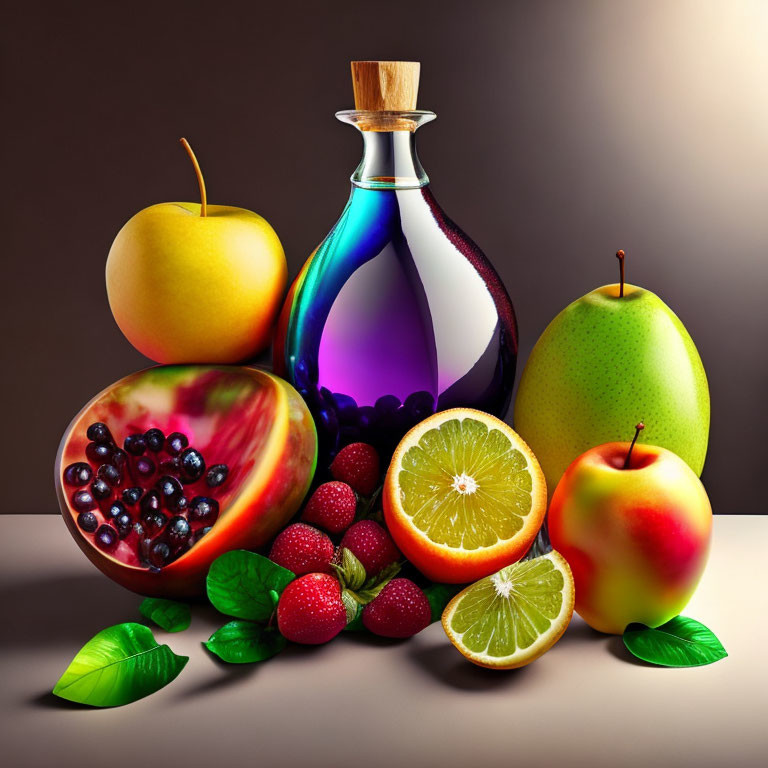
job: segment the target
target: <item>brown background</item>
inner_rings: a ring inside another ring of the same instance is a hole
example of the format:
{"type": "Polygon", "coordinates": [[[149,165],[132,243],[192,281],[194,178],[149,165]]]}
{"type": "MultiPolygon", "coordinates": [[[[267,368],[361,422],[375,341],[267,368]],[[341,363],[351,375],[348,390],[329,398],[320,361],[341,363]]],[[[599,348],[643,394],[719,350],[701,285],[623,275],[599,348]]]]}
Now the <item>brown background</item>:
{"type": "Polygon", "coordinates": [[[522,363],[545,325],[565,304],[598,285],[615,280],[615,249],[628,250],[628,279],[658,292],[688,326],[709,372],[713,410],[710,451],[704,477],[717,512],[763,512],[757,491],[765,474],[766,360],[768,253],[768,3],[740,1],[532,2],[209,2],[7,2],[0,20],[2,43],[2,280],[3,512],[55,512],[51,473],[58,437],[83,403],[110,382],[148,363],[126,343],[110,316],[104,288],[103,266],[113,236],[134,212],[154,202],[197,199],[196,183],[177,138],[187,135],[202,161],[212,202],[252,208],[270,220],[284,243],[292,276],[338,215],[348,195],[348,177],[359,159],[360,139],[332,118],[334,111],[352,106],[348,61],[353,58],[415,58],[423,63],[420,106],[436,110],[440,120],[420,133],[420,154],[443,208],[484,248],[508,286],[520,321],[522,363]]]}

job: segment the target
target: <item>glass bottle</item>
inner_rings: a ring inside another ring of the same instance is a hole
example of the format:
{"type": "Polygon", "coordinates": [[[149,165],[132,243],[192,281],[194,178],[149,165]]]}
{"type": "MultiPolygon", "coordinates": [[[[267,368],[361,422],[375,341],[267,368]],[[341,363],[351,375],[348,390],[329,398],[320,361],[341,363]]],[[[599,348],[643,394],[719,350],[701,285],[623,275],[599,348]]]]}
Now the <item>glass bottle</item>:
{"type": "Polygon", "coordinates": [[[436,117],[435,113],[402,107],[414,107],[419,65],[411,62],[352,62],[356,110],[337,112],[337,118],[360,129],[364,146],[363,159],[351,178],[351,196],[336,225],[307,261],[290,290],[279,321],[275,341],[275,369],[296,387],[308,404],[317,424],[321,455],[329,459],[345,444],[360,440],[374,444],[387,458],[407,430],[435,411],[455,407],[473,407],[504,418],[514,383],[517,348],[517,331],[514,310],[504,285],[480,249],[444,214],[435,199],[415,150],[415,129],[436,117]]]}

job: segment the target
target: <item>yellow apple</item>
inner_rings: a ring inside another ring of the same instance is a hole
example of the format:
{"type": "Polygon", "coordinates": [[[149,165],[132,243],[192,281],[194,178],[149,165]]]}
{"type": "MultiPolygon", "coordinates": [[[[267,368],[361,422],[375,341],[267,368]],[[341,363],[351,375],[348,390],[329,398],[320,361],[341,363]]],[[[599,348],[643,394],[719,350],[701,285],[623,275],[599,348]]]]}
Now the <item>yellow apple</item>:
{"type": "Polygon", "coordinates": [[[247,360],[262,351],[268,344],[286,284],[287,268],[283,247],[270,224],[254,212],[241,208],[207,204],[204,182],[196,160],[186,141],[181,139],[197,171],[202,203],[164,203],[151,206],[135,214],[118,233],[109,252],[106,268],[107,295],[116,322],[129,341],[142,353],[158,363],[233,363],[247,360]]]}

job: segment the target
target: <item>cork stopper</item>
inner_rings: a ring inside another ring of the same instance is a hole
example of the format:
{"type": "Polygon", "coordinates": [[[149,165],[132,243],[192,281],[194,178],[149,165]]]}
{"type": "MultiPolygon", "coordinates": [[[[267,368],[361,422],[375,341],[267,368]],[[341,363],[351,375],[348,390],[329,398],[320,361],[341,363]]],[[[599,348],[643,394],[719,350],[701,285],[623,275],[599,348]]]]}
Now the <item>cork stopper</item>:
{"type": "Polygon", "coordinates": [[[420,69],[420,62],[390,61],[351,61],[351,67],[356,111],[414,111],[416,107],[420,69]]]}

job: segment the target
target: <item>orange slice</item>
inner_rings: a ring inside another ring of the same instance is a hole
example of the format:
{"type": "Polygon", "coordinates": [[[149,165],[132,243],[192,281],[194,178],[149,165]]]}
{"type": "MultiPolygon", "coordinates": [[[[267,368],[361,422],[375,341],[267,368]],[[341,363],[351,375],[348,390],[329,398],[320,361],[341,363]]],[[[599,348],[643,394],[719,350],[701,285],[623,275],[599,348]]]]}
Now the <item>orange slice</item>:
{"type": "Polygon", "coordinates": [[[507,424],[488,414],[471,409],[459,408],[434,414],[407,433],[396,450],[386,477],[383,495],[384,514],[390,533],[405,556],[428,577],[436,581],[451,583],[465,583],[483,578],[518,560],[528,550],[542,523],[546,509],[547,492],[544,476],[537,460],[527,444],[507,424]]]}

